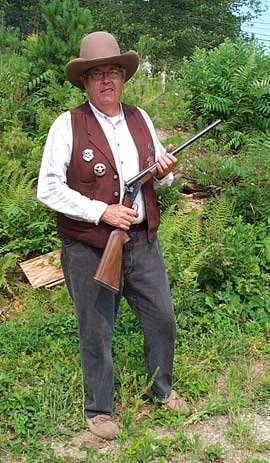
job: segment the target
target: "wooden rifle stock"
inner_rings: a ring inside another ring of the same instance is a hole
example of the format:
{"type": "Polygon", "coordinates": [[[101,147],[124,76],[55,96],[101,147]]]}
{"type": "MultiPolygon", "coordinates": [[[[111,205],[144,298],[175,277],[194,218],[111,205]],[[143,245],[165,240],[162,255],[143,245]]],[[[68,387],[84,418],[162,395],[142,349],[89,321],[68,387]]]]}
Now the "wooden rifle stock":
{"type": "Polygon", "coordinates": [[[117,228],[111,232],[102,257],[94,277],[98,284],[118,294],[120,287],[123,250],[124,246],[130,239],[127,233],[123,229],[117,228]]]}
{"type": "MultiPolygon", "coordinates": [[[[111,233],[94,277],[95,281],[102,286],[116,293],[119,293],[120,286],[122,263],[123,250],[124,246],[130,239],[127,232],[119,228],[115,228],[111,233]]],[[[138,192],[143,184],[147,182],[157,174],[157,162],[143,170],[137,175],[125,183],[125,192],[123,200],[123,204],[127,207],[132,207],[138,192]]],[[[223,121],[219,119],[183,143],[177,148],[170,153],[175,155],[184,149],[199,138],[223,121]]]]}
{"type": "MultiPolygon", "coordinates": [[[[120,285],[122,264],[123,250],[124,246],[130,239],[126,231],[119,228],[117,228],[111,232],[96,272],[94,278],[95,281],[100,285],[116,293],[118,293],[120,289],[120,285]]],[[[126,193],[123,199],[123,205],[132,208],[133,202],[126,193]]]]}

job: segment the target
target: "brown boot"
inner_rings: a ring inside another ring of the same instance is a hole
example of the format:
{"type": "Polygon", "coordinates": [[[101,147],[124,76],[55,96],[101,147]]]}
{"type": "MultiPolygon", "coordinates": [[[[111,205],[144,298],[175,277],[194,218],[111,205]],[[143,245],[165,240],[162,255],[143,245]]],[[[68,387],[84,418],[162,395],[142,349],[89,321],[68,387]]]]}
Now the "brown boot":
{"type": "Polygon", "coordinates": [[[164,403],[169,410],[174,411],[180,410],[182,409],[186,417],[189,417],[192,413],[191,409],[187,405],[186,401],[179,396],[176,391],[172,390],[170,394],[167,398],[162,400],[161,402],[164,403]]]}
{"type": "Polygon", "coordinates": [[[111,416],[107,415],[96,415],[95,417],[91,418],[86,418],[87,423],[91,432],[95,435],[104,439],[110,440],[114,439],[117,435],[119,431],[119,427],[118,426],[113,420],[111,416]]]}
{"type": "MultiPolygon", "coordinates": [[[[192,413],[191,409],[187,405],[186,401],[179,396],[176,391],[172,390],[168,397],[161,399],[157,398],[161,403],[166,405],[167,408],[171,411],[175,411],[180,410],[182,409],[186,417],[189,417],[192,413]]],[[[147,389],[146,394],[148,397],[153,398],[155,397],[151,389],[147,389]]]]}

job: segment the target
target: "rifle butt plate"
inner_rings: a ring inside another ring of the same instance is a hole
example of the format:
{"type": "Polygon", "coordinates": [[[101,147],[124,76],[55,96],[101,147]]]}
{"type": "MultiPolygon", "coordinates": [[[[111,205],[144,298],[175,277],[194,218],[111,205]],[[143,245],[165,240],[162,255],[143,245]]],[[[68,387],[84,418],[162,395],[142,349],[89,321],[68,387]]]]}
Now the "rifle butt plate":
{"type": "Polygon", "coordinates": [[[98,278],[94,276],[95,277],[93,277],[97,284],[115,293],[116,294],[120,293],[119,292],[119,288],[118,288],[111,286],[111,285],[99,280],[98,278]]]}

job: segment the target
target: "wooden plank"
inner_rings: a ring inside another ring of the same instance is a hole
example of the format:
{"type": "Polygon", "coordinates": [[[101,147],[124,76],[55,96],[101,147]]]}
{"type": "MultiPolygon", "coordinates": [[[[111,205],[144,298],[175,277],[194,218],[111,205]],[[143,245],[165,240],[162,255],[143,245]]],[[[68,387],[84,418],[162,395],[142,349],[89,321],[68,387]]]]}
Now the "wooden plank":
{"type": "Polygon", "coordinates": [[[33,288],[37,288],[45,286],[49,288],[64,281],[64,277],[63,272],[61,267],[60,256],[60,249],[59,249],[43,255],[30,259],[19,264],[32,286],[33,288]]]}

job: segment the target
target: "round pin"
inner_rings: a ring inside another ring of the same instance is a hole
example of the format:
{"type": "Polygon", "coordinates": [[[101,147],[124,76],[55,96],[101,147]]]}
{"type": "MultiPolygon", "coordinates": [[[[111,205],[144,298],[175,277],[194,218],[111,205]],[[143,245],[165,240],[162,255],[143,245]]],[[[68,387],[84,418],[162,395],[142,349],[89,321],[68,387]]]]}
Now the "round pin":
{"type": "Polygon", "coordinates": [[[97,163],[94,167],[94,169],[93,170],[95,175],[100,177],[105,175],[106,173],[106,166],[102,163],[97,163]]]}
{"type": "Polygon", "coordinates": [[[89,162],[94,158],[94,154],[92,149],[86,149],[82,151],[82,156],[85,161],[89,162]]]}

